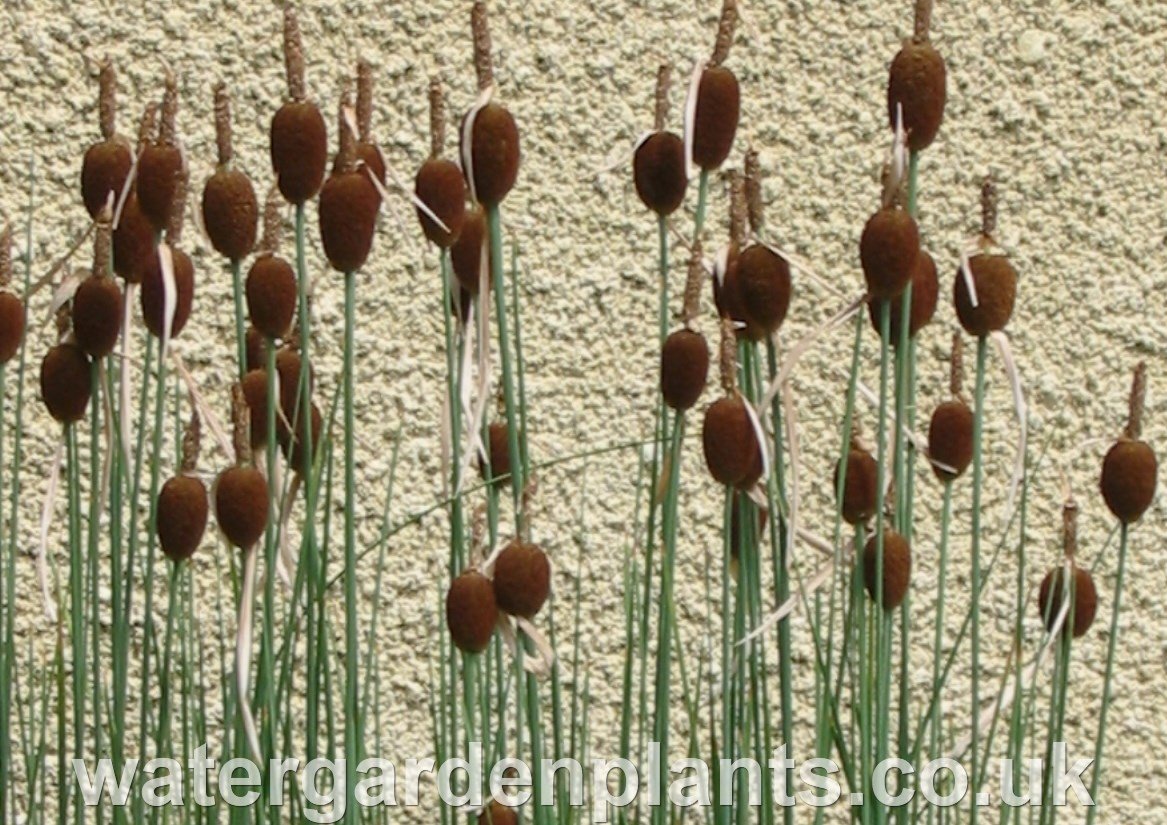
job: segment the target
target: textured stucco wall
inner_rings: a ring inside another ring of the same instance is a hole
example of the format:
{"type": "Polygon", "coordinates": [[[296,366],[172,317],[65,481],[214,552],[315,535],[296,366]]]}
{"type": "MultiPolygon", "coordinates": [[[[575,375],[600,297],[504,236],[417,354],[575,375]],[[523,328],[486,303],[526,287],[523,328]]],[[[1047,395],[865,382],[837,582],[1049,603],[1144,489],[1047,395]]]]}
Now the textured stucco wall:
{"type": "MultiPolygon", "coordinates": [[[[1095,549],[1111,527],[1095,487],[1102,445],[1121,428],[1131,365],[1146,358],[1152,375],[1146,438],[1167,445],[1165,344],[1167,237],[1163,190],[1167,142],[1162,65],[1167,42],[1167,5],[1135,0],[982,3],[938,2],[933,33],[949,64],[949,102],[941,137],[921,162],[922,227],[943,277],[942,308],[920,347],[920,402],[924,415],[946,391],[945,361],[954,317],[948,299],[957,253],[977,225],[977,179],[990,169],[1002,179],[1001,239],[1021,274],[1019,306],[1009,331],[1028,390],[1032,443],[1049,455],[1031,490],[1030,555],[1040,569],[1057,558],[1062,469],[1080,497],[1083,548],[1095,549]]],[[[711,2],[519,1],[491,4],[501,90],[522,127],[524,162],[519,184],[506,205],[507,231],[520,243],[532,450],[541,461],[636,437],[649,430],[655,383],[655,226],[634,195],[628,170],[597,176],[651,122],[653,72],[660,59],[674,61],[682,77],[711,44],[718,9],[711,2]]],[[[123,132],[131,132],[141,105],[159,95],[164,60],[180,75],[180,127],[198,185],[212,168],[211,88],[221,78],[233,87],[238,163],[254,177],[268,180],[267,125],[284,88],[277,10],[272,4],[210,0],[138,3],[13,0],[0,9],[0,209],[22,224],[28,157],[36,157],[38,211],[32,237],[38,275],[85,226],[76,186],[81,151],[96,136],[95,84],[86,77],[84,57],[113,56],[120,70],[123,132]]],[[[731,61],[744,86],[743,116],[735,162],[748,141],[761,150],[771,239],[808,260],[822,279],[799,278],[784,340],[792,343],[860,290],[857,235],[877,196],[876,180],[887,141],[883,100],[886,64],[910,27],[909,2],[748,2],[731,61]]],[[[362,537],[372,537],[379,519],[392,432],[402,428],[396,518],[426,507],[440,493],[437,432],[444,370],[435,258],[419,269],[394,222],[383,219],[371,264],[361,279],[358,374],[362,537]]],[[[463,109],[473,93],[467,2],[314,2],[301,3],[310,88],[331,114],[339,85],[361,55],[377,66],[375,130],[391,164],[410,176],[427,149],[426,80],[441,70],[454,108],[463,109]]],[[[1167,652],[1163,576],[1157,553],[1167,536],[1158,502],[1134,536],[1109,751],[1107,824],[1134,818],[1167,794],[1167,771],[1155,760],[1167,744],[1167,730],[1158,716],[1167,652]]],[[[434,515],[390,544],[382,630],[391,759],[429,749],[424,661],[433,649],[435,587],[444,565],[444,519],[434,515]]],[[[618,450],[588,460],[584,598],[585,654],[597,700],[593,729],[600,749],[614,741],[622,642],[619,580],[636,470],[634,453],[618,450]]],[[[805,516],[824,531],[827,469],[842,398],[849,332],[839,330],[802,363],[795,380],[803,432],[805,516]]],[[[229,372],[230,286],[223,264],[198,242],[196,314],[179,345],[204,387],[221,401],[229,372]]],[[[720,517],[720,494],[706,478],[695,441],[686,454],[679,605],[695,650],[703,612],[702,561],[720,517]]],[[[559,561],[561,591],[575,568],[581,461],[542,472],[534,532],[559,561]]],[[[1074,692],[1066,723],[1072,739],[1088,742],[1097,712],[1107,634],[1101,621],[1075,652],[1074,692]]],[[[340,284],[317,256],[316,363],[328,392],[338,384],[342,306],[340,284]]],[[[995,365],[991,374],[989,522],[1001,508],[1014,430],[1004,376],[995,365]]],[[[27,444],[25,540],[30,549],[56,431],[39,412],[27,444]]],[[[938,488],[922,475],[917,612],[928,628],[938,488]]],[[[989,609],[988,648],[1004,652],[1011,611],[1012,562],[1007,562],[989,609]]],[[[48,645],[30,558],[19,558],[22,627],[48,645]]],[[[724,192],[715,184],[708,239],[725,237],[724,192]]],[[[34,302],[36,359],[49,341],[44,293],[34,302]]],[[[967,588],[967,539],[956,540],[954,589],[967,588]]],[[[969,491],[963,486],[955,504],[959,524],[968,524],[969,491]]],[[[1113,547],[1097,579],[1104,594],[1112,587],[1113,547]]],[[[874,383],[872,338],[867,338],[866,377],[874,383]]],[[[673,124],[679,124],[681,82],[674,88],[673,124]]]]}

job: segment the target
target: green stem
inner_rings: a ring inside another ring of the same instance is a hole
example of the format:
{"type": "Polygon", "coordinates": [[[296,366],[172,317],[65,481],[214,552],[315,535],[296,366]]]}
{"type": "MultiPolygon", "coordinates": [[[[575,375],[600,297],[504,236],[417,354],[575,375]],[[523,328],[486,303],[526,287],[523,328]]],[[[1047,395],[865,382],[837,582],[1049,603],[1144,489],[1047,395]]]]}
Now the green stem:
{"type": "Polygon", "coordinates": [[[347,803],[346,822],[355,822],[358,814],[355,798],[356,769],[360,758],[361,725],[357,714],[359,703],[358,668],[358,638],[355,494],[356,486],[355,459],[354,370],[355,346],[354,338],[355,316],[355,273],[349,271],[345,276],[345,318],[344,341],[344,440],[345,506],[344,538],[345,560],[345,637],[346,659],[345,726],[346,784],[347,803]]]}
{"type": "MultiPolygon", "coordinates": [[[[981,510],[983,467],[983,455],[982,448],[987,338],[980,335],[977,339],[976,369],[974,401],[973,444],[973,476],[971,578],[974,600],[971,610],[970,637],[971,658],[970,691],[971,713],[970,764],[969,776],[974,778],[978,776],[980,738],[979,721],[980,697],[980,624],[979,606],[981,581],[980,549],[981,545],[981,510]]],[[[974,784],[970,789],[974,803],[970,809],[970,825],[976,825],[978,817],[978,806],[974,802],[978,787],[974,784]]]]}
{"type": "Polygon", "coordinates": [[[1119,630],[1119,624],[1128,542],[1128,525],[1124,522],[1120,528],[1119,556],[1116,579],[1104,681],[1095,746],[1094,763],[1090,789],[1090,796],[1094,804],[1089,807],[1087,815],[1087,825],[1093,825],[1097,815],[1100,781],[1114,666],[1119,630]]]}
{"type": "Polygon", "coordinates": [[[240,260],[231,260],[230,265],[233,287],[234,319],[236,343],[236,354],[239,378],[243,377],[247,371],[246,358],[246,338],[244,318],[244,306],[241,264],[240,260]]]}
{"type": "Polygon", "coordinates": [[[508,451],[511,467],[511,489],[516,522],[516,537],[522,533],[522,496],[526,480],[522,473],[522,457],[519,442],[517,403],[511,357],[511,344],[507,329],[507,317],[502,252],[501,218],[498,204],[489,207],[487,213],[490,241],[490,251],[493,291],[494,295],[505,410],[508,427],[508,451]]]}

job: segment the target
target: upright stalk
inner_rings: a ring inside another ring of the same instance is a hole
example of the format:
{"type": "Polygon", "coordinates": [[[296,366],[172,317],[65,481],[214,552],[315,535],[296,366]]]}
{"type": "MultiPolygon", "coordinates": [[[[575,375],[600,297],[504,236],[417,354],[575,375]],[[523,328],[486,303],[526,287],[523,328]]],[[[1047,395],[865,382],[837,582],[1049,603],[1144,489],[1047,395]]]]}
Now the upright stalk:
{"type": "Polygon", "coordinates": [[[346,822],[353,822],[357,814],[355,795],[356,769],[360,755],[359,740],[361,728],[357,715],[359,705],[358,662],[357,571],[355,517],[354,509],[356,481],[355,472],[354,359],[355,296],[355,273],[349,271],[345,276],[345,312],[343,381],[344,403],[344,433],[345,511],[344,534],[345,566],[345,647],[346,651],[345,732],[346,782],[346,822]]]}
{"type": "Polygon", "coordinates": [[[980,627],[979,604],[981,592],[981,521],[983,466],[983,455],[982,446],[987,338],[978,335],[974,400],[973,441],[973,476],[971,576],[971,585],[974,602],[971,607],[970,638],[971,657],[970,694],[971,709],[970,776],[974,777],[974,783],[970,790],[974,802],[970,811],[970,825],[976,825],[978,817],[978,807],[975,803],[976,788],[975,779],[978,775],[980,736],[979,726],[980,690],[980,627]]]}

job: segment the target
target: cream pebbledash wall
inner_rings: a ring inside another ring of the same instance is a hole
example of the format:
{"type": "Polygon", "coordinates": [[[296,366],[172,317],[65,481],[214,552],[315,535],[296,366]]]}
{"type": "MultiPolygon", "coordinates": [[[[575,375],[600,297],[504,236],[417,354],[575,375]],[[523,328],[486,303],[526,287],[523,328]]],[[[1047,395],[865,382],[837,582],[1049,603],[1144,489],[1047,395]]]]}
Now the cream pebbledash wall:
{"type": "MultiPolygon", "coordinates": [[[[932,38],[949,62],[949,101],[940,137],[921,159],[921,223],[925,242],[941,266],[941,308],[919,347],[921,420],[947,391],[946,361],[954,318],[950,298],[957,256],[977,226],[977,181],[990,169],[1001,180],[1000,239],[1020,273],[1019,302],[1009,333],[1024,378],[1033,452],[1046,456],[1030,490],[1030,585],[1058,558],[1063,473],[1082,505],[1081,545],[1091,560],[1112,527],[1096,489],[1101,452],[1124,422],[1130,368],[1144,358],[1151,374],[1145,438],[1167,454],[1167,289],[1165,4],[1133,1],[938,2],[932,38]]],[[[641,437],[650,430],[656,378],[654,221],[635,197],[627,164],[605,171],[651,123],[655,69],[662,59],[677,67],[670,126],[679,129],[684,77],[712,45],[718,9],[714,2],[498,1],[491,8],[499,87],[522,129],[523,164],[518,185],[505,204],[506,232],[519,244],[532,451],[541,462],[641,437]]],[[[284,92],[278,9],[273,4],[208,0],[121,3],[12,0],[0,12],[0,210],[19,227],[24,224],[30,163],[35,163],[34,273],[42,276],[86,225],[77,185],[81,153],[97,134],[96,87],[84,60],[109,55],[120,71],[120,130],[131,135],[144,102],[159,98],[164,63],[180,77],[179,125],[197,190],[213,164],[212,87],[221,78],[232,87],[237,163],[265,188],[270,178],[266,127],[284,92]]],[[[800,272],[782,344],[788,347],[862,290],[856,239],[877,198],[878,171],[888,144],[884,96],[887,63],[910,28],[910,2],[748,2],[730,60],[743,88],[742,122],[732,164],[750,143],[761,152],[769,238],[808,262],[816,276],[800,272]]],[[[393,521],[425,508],[440,495],[438,431],[444,369],[436,256],[423,248],[412,213],[396,200],[403,225],[385,217],[359,288],[358,397],[361,538],[376,536],[394,431],[402,446],[393,521]]],[[[454,112],[467,106],[474,92],[467,2],[299,3],[308,61],[308,86],[332,125],[337,93],[361,56],[376,65],[375,133],[392,167],[409,179],[428,149],[426,78],[440,71],[454,112]]],[[[583,650],[595,698],[592,728],[596,753],[610,753],[616,736],[622,649],[620,570],[633,508],[637,453],[625,448],[540,471],[534,534],[551,551],[564,595],[583,552],[583,650]]],[[[1134,532],[1108,750],[1104,824],[1143,818],[1167,796],[1167,728],[1159,713],[1167,659],[1166,598],[1160,554],[1167,537],[1161,497],[1134,532]]],[[[445,519],[435,513],[389,543],[381,629],[386,757],[400,760],[431,749],[425,661],[436,652],[435,601],[445,567],[445,519]]],[[[828,523],[830,464],[842,401],[849,332],[833,332],[802,362],[793,381],[801,424],[803,516],[813,528],[828,523]]],[[[177,344],[202,386],[223,407],[232,370],[230,279],[223,264],[191,228],[198,277],[194,317],[177,344]]],[[[704,554],[719,548],[720,492],[706,476],[695,440],[685,454],[678,600],[687,650],[702,650],[704,554]]],[[[1067,737],[1089,749],[1099,704],[1115,556],[1112,544],[1095,574],[1102,596],[1099,622],[1075,650],[1067,737]]],[[[1016,434],[1006,379],[995,356],[990,373],[986,514],[992,537],[998,536],[1016,434]]],[[[342,285],[318,254],[314,207],[309,220],[316,287],[316,366],[329,393],[339,379],[342,285]]],[[[58,430],[36,406],[26,445],[22,549],[30,553],[58,430]]],[[[930,627],[939,486],[920,473],[914,612],[919,627],[930,627]]],[[[1008,550],[986,601],[986,685],[1000,679],[1012,617],[1012,553],[1008,550]]],[[[18,557],[20,638],[47,652],[51,644],[30,554],[18,557]]],[[[956,494],[952,592],[967,589],[968,485],[956,494]]],[[[51,340],[45,290],[32,302],[31,363],[35,365],[51,340]]],[[[799,614],[795,634],[803,646],[800,738],[810,727],[806,618],[799,614]]],[[[724,184],[714,184],[707,242],[726,237],[724,184]]],[[[63,509],[49,545],[58,565],[63,561],[63,509]]],[[[197,559],[202,581],[214,581],[211,545],[197,559]]],[[[874,385],[875,337],[867,337],[864,375],[874,385]]],[[[809,571],[820,561],[801,544],[793,551],[809,571]]],[[[674,249],[674,296],[680,292],[683,253],[674,249]]],[[[695,186],[677,225],[689,232],[695,186]]],[[[201,469],[212,473],[226,459],[208,452],[201,469]]],[[[922,690],[929,673],[921,664],[913,675],[922,690]]],[[[365,606],[371,605],[371,576],[364,576],[365,606]]],[[[966,671],[949,694],[958,702],[966,671]]]]}

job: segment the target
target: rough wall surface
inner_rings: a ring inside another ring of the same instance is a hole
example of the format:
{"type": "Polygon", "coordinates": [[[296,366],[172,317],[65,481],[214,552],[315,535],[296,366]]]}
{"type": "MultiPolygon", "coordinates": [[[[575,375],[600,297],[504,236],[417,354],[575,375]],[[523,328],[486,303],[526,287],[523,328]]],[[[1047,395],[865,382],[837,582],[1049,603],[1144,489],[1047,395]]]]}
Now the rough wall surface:
{"type": "MultiPolygon", "coordinates": [[[[1146,440],[1167,446],[1167,336],[1167,212],[1164,208],[1167,5],[1133,0],[1084,4],[1064,1],[938,2],[932,37],[949,61],[949,103],[941,136],[921,161],[921,221],[925,242],[941,265],[942,307],[920,346],[920,408],[925,412],[947,392],[946,361],[954,315],[948,300],[957,256],[977,227],[977,181],[990,169],[1001,181],[1000,240],[1020,271],[1019,304],[1009,331],[1029,402],[1030,444],[1045,458],[1030,487],[1030,585],[1058,558],[1062,485],[1071,485],[1083,508],[1082,543],[1092,560],[1112,526],[1096,490],[1101,451],[1123,424],[1130,367],[1145,358],[1151,375],[1146,440]]],[[[654,68],[669,59],[682,77],[711,44],[718,9],[710,2],[493,2],[492,20],[500,87],[522,128],[524,160],[519,183],[506,205],[506,230],[519,245],[532,450],[541,462],[642,438],[650,431],[656,376],[655,222],[638,204],[627,167],[602,173],[651,122],[654,68]]],[[[271,4],[211,0],[129,3],[12,0],[0,12],[0,210],[22,226],[31,160],[35,165],[34,273],[44,274],[86,225],[76,186],[81,152],[96,136],[95,88],[84,61],[106,55],[117,61],[122,89],[121,131],[131,133],[142,104],[159,96],[164,63],[180,77],[180,127],[197,187],[213,167],[211,89],[222,78],[233,90],[238,164],[267,185],[267,124],[284,90],[278,11],[271,4]]],[[[748,142],[761,151],[770,239],[806,261],[782,338],[789,347],[861,291],[857,235],[877,199],[879,168],[887,146],[884,94],[886,65],[911,26],[908,2],[782,2],[748,3],[731,60],[743,86],[743,113],[734,165],[748,142]]],[[[392,518],[420,511],[441,495],[438,438],[444,368],[436,257],[424,251],[412,216],[398,200],[404,227],[385,217],[359,288],[358,397],[361,537],[370,541],[378,529],[394,433],[402,449],[392,518]]],[[[374,129],[392,167],[409,178],[428,150],[426,78],[441,71],[455,110],[472,100],[473,78],[465,2],[352,2],[301,3],[310,90],[328,111],[359,56],[378,69],[374,129]]],[[[541,471],[534,532],[558,560],[558,588],[567,594],[582,546],[584,651],[595,694],[594,742],[599,753],[615,741],[622,649],[620,579],[637,469],[637,449],[617,449],[541,471]]],[[[1135,820],[1167,795],[1167,772],[1155,757],[1167,747],[1167,728],[1158,715],[1167,660],[1166,591],[1157,553],[1167,539],[1160,499],[1134,534],[1110,734],[1105,824],[1135,820]]],[[[445,565],[444,518],[434,513],[389,543],[382,621],[387,756],[395,759],[430,749],[424,662],[435,652],[435,599],[445,565]]],[[[794,383],[802,430],[804,518],[826,524],[829,464],[842,403],[850,333],[836,329],[800,364],[794,383]]],[[[222,263],[200,239],[195,317],[178,344],[201,384],[221,402],[232,368],[230,280],[222,263]]],[[[694,444],[686,455],[679,604],[692,650],[700,648],[703,554],[715,551],[722,504],[694,444]]],[[[988,522],[1002,511],[1016,430],[1006,380],[994,356],[990,377],[988,522]]],[[[1068,737],[1089,747],[1100,698],[1107,633],[1101,623],[1076,649],[1068,737]]],[[[315,251],[317,366],[328,393],[339,384],[342,284],[315,251]]],[[[57,431],[39,411],[29,437],[23,538],[31,551],[57,431]]],[[[988,598],[987,684],[1001,676],[1012,618],[1012,559],[988,598]]],[[[939,489],[922,475],[917,613],[927,629],[939,489]]],[[[49,645],[30,556],[19,558],[22,630],[49,645]]],[[[1109,609],[1116,553],[1112,541],[1097,564],[1103,617],[1109,609]]],[[[34,360],[48,346],[47,290],[34,301],[34,360]]],[[[715,181],[707,239],[725,236],[724,185],[715,181]]],[[[956,542],[954,588],[968,587],[966,530],[956,542]]],[[[864,375],[874,387],[877,350],[868,336],[864,375]]],[[[957,524],[968,524],[968,487],[955,498],[957,524]]],[[[688,233],[695,199],[692,188],[678,230],[688,233]]],[[[681,89],[674,88],[673,125],[679,126],[681,89]]],[[[62,564],[63,531],[49,545],[62,564]]],[[[814,550],[795,548],[810,570],[814,550]]]]}

